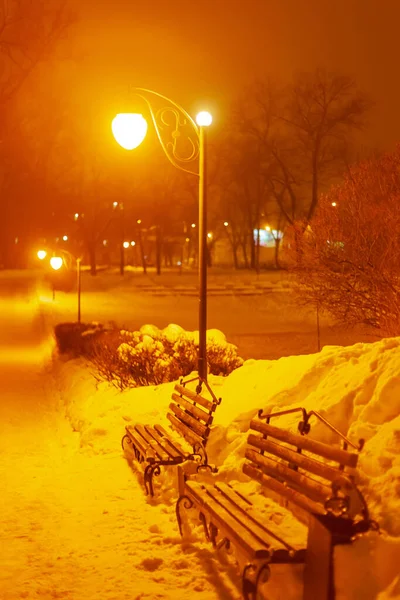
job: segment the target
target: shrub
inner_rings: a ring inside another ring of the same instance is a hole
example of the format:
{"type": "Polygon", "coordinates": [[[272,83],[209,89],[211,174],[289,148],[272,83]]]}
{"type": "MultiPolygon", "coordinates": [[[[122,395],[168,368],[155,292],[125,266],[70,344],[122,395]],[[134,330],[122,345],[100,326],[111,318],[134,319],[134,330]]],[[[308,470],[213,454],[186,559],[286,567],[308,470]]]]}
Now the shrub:
{"type": "MultiPolygon", "coordinates": [[[[76,327],[72,324],[67,324],[74,333],[68,340],[68,346],[76,344],[73,354],[86,356],[94,365],[100,377],[110,381],[120,389],[148,385],[155,385],[176,380],[189,374],[197,369],[197,332],[187,332],[177,325],[170,325],[162,331],[152,325],[145,325],[139,331],[131,332],[114,328],[108,329],[97,325],[76,327]]],[[[217,330],[207,331],[207,347],[209,370],[211,374],[226,375],[243,364],[243,360],[237,355],[237,348],[227,342],[225,336],[217,330]]]]}

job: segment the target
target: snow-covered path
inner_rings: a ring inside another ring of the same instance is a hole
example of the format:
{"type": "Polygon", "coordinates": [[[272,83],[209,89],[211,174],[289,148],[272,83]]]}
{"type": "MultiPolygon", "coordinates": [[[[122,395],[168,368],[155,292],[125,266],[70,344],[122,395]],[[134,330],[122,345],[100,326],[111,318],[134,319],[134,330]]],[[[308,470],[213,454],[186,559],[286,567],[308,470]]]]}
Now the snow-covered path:
{"type": "Polygon", "coordinates": [[[80,451],[78,434],[73,432],[62,411],[50,370],[44,366],[52,348],[31,280],[0,279],[0,393],[1,397],[0,410],[0,600],[40,599],[97,600],[174,599],[187,598],[188,592],[198,600],[233,599],[237,597],[236,592],[216,592],[217,571],[213,567],[211,554],[197,550],[190,544],[184,551],[180,545],[172,507],[163,505],[153,506],[146,502],[138,483],[118,450],[113,454],[93,456],[80,451]]]}

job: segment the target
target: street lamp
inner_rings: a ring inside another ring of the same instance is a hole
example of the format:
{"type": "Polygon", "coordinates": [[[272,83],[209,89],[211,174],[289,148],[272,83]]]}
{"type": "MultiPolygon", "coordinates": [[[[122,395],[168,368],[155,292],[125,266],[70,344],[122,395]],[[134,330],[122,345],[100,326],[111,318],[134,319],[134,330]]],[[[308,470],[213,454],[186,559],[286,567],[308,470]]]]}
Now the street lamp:
{"type": "Polygon", "coordinates": [[[62,257],[58,256],[52,256],[50,260],[50,264],[53,269],[53,270],[57,271],[61,268],[63,264],[63,260],[62,257]]]}
{"type": "MultiPolygon", "coordinates": [[[[206,150],[206,128],[212,124],[212,117],[209,112],[203,111],[198,114],[195,120],[178,104],[169,98],[154,91],[142,88],[132,88],[132,93],[142,99],[146,104],[159,141],[168,160],[177,168],[188,173],[198,176],[199,180],[199,283],[199,343],[198,364],[199,386],[200,391],[202,382],[207,382],[207,353],[206,342],[207,320],[207,242],[206,165],[207,161],[206,150]],[[197,169],[192,166],[197,163],[197,169]]],[[[119,113],[112,122],[112,132],[117,142],[125,149],[131,150],[139,146],[146,136],[147,130],[147,123],[142,114],[134,113],[119,113]]]]}
{"type": "Polygon", "coordinates": [[[45,250],[39,250],[37,253],[37,258],[38,256],[39,260],[43,260],[45,259],[47,255],[47,251],[45,250]]]}
{"type": "MultiPolygon", "coordinates": [[[[76,261],[77,278],[77,322],[80,323],[81,321],[81,258],[75,258],[69,251],[63,250],[62,254],[70,259],[76,261]]],[[[50,265],[54,271],[58,271],[65,263],[64,257],[60,256],[54,256],[50,258],[50,265]]],[[[55,298],[55,287],[53,282],[53,301],[55,298]]]]}

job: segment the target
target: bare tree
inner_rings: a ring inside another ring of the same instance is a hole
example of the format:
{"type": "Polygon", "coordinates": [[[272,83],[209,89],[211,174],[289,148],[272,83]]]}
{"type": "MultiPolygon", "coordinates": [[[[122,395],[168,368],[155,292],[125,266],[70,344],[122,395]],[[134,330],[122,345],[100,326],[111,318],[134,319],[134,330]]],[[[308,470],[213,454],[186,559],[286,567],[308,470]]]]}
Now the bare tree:
{"type": "MultiPolygon", "coordinates": [[[[304,165],[304,183],[307,190],[307,199],[296,218],[301,217],[307,225],[312,218],[317,206],[319,194],[326,185],[343,172],[343,160],[350,142],[352,132],[363,127],[366,112],[370,104],[365,95],[358,91],[356,84],[350,77],[334,74],[318,69],[315,73],[300,75],[288,90],[288,98],[284,113],[277,116],[288,125],[288,134],[296,142],[295,147],[304,165]]],[[[290,178],[296,182],[296,175],[289,162],[281,158],[278,148],[275,155],[284,176],[289,182],[288,193],[293,196],[293,187],[290,187],[290,178]]]]}
{"type": "Polygon", "coordinates": [[[15,95],[38,63],[49,58],[53,53],[56,44],[74,21],[74,17],[67,0],[0,0],[0,66],[2,75],[0,81],[0,104],[4,105],[15,95]]]}
{"type": "Polygon", "coordinates": [[[2,221],[0,225],[0,263],[4,266],[11,264],[13,241],[17,224],[21,224],[24,216],[29,220],[29,216],[22,206],[19,211],[15,210],[17,196],[23,198],[25,194],[21,187],[35,171],[30,171],[28,162],[23,159],[21,150],[24,145],[21,141],[21,127],[13,112],[13,103],[22,87],[39,63],[54,56],[56,44],[75,19],[66,2],[55,0],[0,0],[0,194],[2,210],[2,221]],[[19,142],[19,151],[15,151],[19,142]]]}
{"type": "Polygon", "coordinates": [[[263,167],[267,185],[287,223],[293,225],[295,221],[301,219],[306,228],[316,209],[320,192],[342,174],[345,166],[344,159],[347,155],[352,133],[362,127],[366,112],[370,104],[366,97],[360,92],[351,78],[334,74],[319,69],[313,73],[299,75],[292,84],[282,87],[268,80],[256,82],[246,90],[234,110],[235,123],[263,148],[263,167]]]}

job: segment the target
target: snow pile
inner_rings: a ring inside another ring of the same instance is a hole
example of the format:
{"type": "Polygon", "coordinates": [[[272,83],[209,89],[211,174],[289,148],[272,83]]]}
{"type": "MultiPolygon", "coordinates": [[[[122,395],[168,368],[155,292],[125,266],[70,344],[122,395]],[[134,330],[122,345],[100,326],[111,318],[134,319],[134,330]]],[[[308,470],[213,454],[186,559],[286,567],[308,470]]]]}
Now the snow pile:
{"type": "MultiPolygon", "coordinates": [[[[382,526],[382,535],[372,532],[348,547],[338,547],[335,551],[337,599],[399,598],[400,535],[400,338],[383,340],[372,344],[357,344],[351,347],[325,347],[319,354],[281,358],[276,361],[249,361],[225,378],[210,376],[209,382],[216,396],[222,397],[222,403],[217,409],[208,447],[210,461],[219,466],[219,476],[227,481],[238,480],[254,491],[258,484],[245,482],[241,471],[249,421],[261,407],[268,412],[294,407],[303,407],[307,410],[316,410],[356,444],[362,437],[366,442],[359,459],[360,486],[366,498],[372,517],[382,526]]],[[[127,390],[120,393],[104,383],[94,385],[92,376],[82,369],[82,362],[72,361],[61,368],[63,394],[68,414],[74,426],[81,434],[81,446],[88,452],[98,453],[118,452],[125,424],[130,421],[153,422],[168,425],[165,415],[168,407],[173,384],[127,390]]],[[[328,443],[336,441],[328,429],[321,423],[311,419],[312,437],[328,443]]],[[[295,415],[286,415],[278,419],[280,425],[296,431],[299,418],[295,415]]],[[[276,504],[272,509],[278,514],[282,527],[291,528],[292,522],[276,504]]]]}

